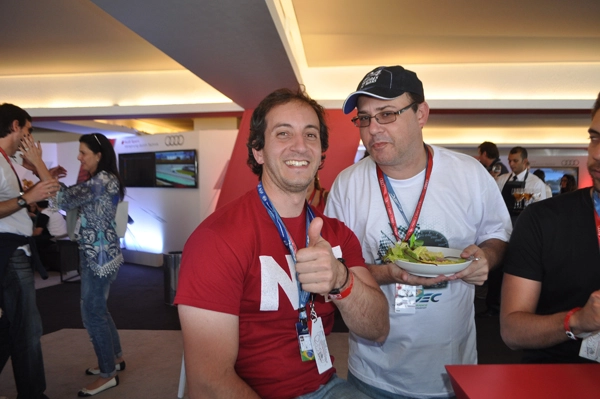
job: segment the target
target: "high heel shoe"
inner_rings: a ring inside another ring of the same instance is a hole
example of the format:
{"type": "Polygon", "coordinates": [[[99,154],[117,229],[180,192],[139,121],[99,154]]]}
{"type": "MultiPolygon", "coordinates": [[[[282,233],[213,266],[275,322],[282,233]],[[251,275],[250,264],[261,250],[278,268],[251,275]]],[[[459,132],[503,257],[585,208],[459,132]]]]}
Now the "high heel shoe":
{"type": "Polygon", "coordinates": [[[95,389],[91,390],[84,388],[78,392],[78,397],[86,397],[93,396],[106,390],[119,385],[119,380],[118,376],[116,376],[101,386],[95,389]]]}
{"type": "MultiPolygon", "coordinates": [[[[85,374],[88,375],[98,375],[101,373],[100,372],[99,368],[89,368],[85,370],[85,374]]],[[[115,367],[117,371],[121,371],[125,370],[126,366],[126,364],[124,360],[123,361],[115,365],[115,367]]]]}

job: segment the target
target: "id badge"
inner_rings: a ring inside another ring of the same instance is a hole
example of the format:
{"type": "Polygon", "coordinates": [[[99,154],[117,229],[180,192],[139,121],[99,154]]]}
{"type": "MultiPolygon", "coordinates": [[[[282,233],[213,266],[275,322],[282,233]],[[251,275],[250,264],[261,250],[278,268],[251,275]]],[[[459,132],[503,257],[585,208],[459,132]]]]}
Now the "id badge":
{"type": "Polygon", "coordinates": [[[300,322],[296,322],[296,329],[299,343],[299,347],[302,361],[311,361],[315,359],[315,357],[311,340],[309,329],[307,324],[300,322]]]}
{"type": "Polygon", "coordinates": [[[322,318],[318,317],[312,320],[312,325],[310,331],[310,338],[312,342],[312,348],[314,348],[314,356],[317,364],[319,375],[332,368],[331,359],[321,319],[322,318]]]}
{"type": "Polygon", "coordinates": [[[592,335],[590,335],[584,338],[581,344],[579,356],[585,358],[598,362],[600,362],[600,332],[597,332],[592,335]]]}
{"type": "Polygon", "coordinates": [[[416,314],[416,306],[417,288],[421,287],[396,283],[395,300],[395,312],[401,314],[416,314]]]}

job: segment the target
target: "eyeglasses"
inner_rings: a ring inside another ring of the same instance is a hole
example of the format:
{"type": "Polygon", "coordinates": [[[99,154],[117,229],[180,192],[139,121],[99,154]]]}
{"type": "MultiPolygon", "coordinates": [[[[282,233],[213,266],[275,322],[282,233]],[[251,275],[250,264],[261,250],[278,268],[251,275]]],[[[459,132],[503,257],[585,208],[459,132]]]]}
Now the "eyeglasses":
{"type": "Polygon", "coordinates": [[[371,121],[374,117],[379,124],[388,124],[396,121],[398,115],[402,114],[416,104],[416,102],[412,102],[412,103],[401,109],[397,111],[383,111],[378,113],[373,116],[363,115],[359,115],[351,119],[351,120],[356,127],[362,128],[370,126],[371,121]]]}

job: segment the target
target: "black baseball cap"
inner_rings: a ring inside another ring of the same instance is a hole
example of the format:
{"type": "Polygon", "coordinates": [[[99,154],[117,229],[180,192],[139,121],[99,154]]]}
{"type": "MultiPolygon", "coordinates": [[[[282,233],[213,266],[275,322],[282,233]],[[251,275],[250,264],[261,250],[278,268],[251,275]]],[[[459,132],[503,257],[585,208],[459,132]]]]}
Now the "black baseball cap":
{"type": "Polygon", "coordinates": [[[407,92],[416,94],[424,97],[423,87],[422,83],[414,72],[405,69],[401,66],[391,66],[389,67],[380,67],[376,68],[367,74],[362,80],[355,91],[348,96],[343,105],[343,112],[348,115],[357,105],[357,100],[360,95],[365,95],[385,100],[390,100],[398,97],[407,92]]]}

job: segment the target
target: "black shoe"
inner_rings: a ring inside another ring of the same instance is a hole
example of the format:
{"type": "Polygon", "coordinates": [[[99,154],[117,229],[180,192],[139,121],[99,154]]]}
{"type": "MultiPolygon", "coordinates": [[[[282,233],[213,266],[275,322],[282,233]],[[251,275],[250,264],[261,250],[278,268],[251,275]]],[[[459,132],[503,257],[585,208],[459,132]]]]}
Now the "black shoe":
{"type": "Polygon", "coordinates": [[[476,313],[475,317],[478,318],[494,318],[499,317],[499,311],[491,309],[489,309],[487,310],[482,312],[476,313]]]}

